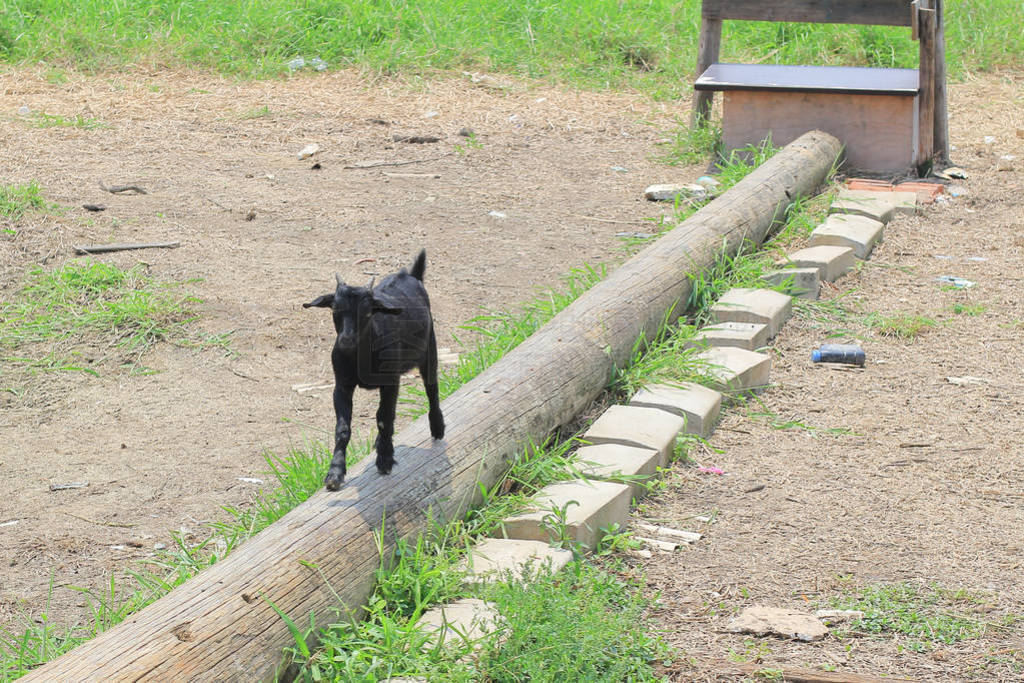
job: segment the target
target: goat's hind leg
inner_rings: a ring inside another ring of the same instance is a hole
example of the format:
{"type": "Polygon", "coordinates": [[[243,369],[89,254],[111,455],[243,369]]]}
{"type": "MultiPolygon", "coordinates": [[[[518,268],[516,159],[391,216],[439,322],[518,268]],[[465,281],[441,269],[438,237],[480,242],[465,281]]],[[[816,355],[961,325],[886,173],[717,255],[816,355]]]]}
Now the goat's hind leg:
{"type": "Polygon", "coordinates": [[[336,417],[335,445],[332,459],[325,480],[325,485],[328,490],[335,491],[339,489],[346,475],[346,453],[351,434],[352,398],[355,386],[344,386],[336,384],[334,391],[334,405],[336,417]]]}
{"type": "Polygon", "coordinates": [[[445,431],[445,424],[439,404],[438,371],[438,358],[436,340],[433,329],[431,329],[425,366],[419,369],[422,377],[429,404],[428,418],[432,437],[436,439],[444,438],[445,431]]]}
{"type": "Polygon", "coordinates": [[[380,403],[377,413],[378,434],[375,444],[377,469],[382,474],[390,474],[395,461],[394,457],[393,436],[397,402],[399,391],[398,376],[395,384],[385,384],[380,387],[380,403]]]}

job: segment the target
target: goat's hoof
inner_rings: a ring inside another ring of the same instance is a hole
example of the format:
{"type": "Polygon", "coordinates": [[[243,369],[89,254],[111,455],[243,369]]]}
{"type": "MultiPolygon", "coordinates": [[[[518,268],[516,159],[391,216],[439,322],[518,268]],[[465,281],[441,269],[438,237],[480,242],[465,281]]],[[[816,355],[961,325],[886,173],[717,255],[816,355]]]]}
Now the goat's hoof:
{"type": "Polygon", "coordinates": [[[394,463],[393,458],[392,460],[381,462],[383,461],[377,461],[376,465],[378,470],[380,474],[386,475],[391,473],[394,463]]]}
{"type": "Polygon", "coordinates": [[[432,419],[430,421],[430,429],[432,437],[439,440],[443,438],[445,434],[445,422],[441,419],[436,420],[432,419]]]}
{"type": "Polygon", "coordinates": [[[327,490],[332,491],[336,491],[340,489],[344,479],[344,474],[338,475],[328,474],[324,483],[327,490]]]}

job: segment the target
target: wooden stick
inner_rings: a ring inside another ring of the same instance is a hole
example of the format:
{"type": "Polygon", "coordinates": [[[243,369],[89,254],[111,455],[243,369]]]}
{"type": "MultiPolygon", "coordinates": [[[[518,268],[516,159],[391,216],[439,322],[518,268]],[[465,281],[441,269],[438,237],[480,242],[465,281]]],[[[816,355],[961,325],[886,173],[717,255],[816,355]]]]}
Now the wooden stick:
{"type": "Polygon", "coordinates": [[[109,522],[94,520],[68,512],[64,512],[69,516],[93,524],[119,528],[131,528],[137,525],[128,523],[109,522]]]}
{"type": "Polygon", "coordinates": [[[840,672],[830,672],[766,663],[723,663],[715,668],[723,673],[728,670],[737,670],[743,674],[752,675],[765,670],[782,671],[782,680],[795,683],[912,683],[913,679],[882,677],[854,673],[840,672]]]}
{"type": "Polygon", "coordinates": [[[435,161],[450,156],[450,152],[439,156],[415,160],[393,162],[379,161],[371,161],[357,162],[351,165],[347,165],[342,168],[347,169],[363,169],[387,166],[400,166],[435,161]]]}
{"type": "Polygon", "coordinates": [[[137,185],[127,185],[105,186],[104,182],[99,180],[99,186],[102,190],[114,194],[125,192],[133,192],[137,194],[148,194],[148,192],[143,188],[137,185]]]}
{"type": "Polygon", "coordinates": [[[74,250],[80,254],[100,253],[153,248],[179,248],[180,242],[174,242],[150,243],[115,243],[103,245],[86,245],[74,246],[74,250]]]}

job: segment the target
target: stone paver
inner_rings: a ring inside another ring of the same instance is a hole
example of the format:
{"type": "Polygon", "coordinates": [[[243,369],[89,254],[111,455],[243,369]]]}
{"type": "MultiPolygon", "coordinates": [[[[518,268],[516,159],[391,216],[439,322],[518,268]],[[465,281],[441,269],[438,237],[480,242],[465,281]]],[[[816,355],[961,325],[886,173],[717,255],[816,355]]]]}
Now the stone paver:
{"type": "Polygon", "coordinates": [[[726,390],[756,390],[769,384],[771,360],[769,355],[731,347],[715,347],[696,355],[698,361],[706,364],[708,373],[720,387],[726,390]]]}
{"type": "Polygon", "coordinates": [[[444,643],[476,641],[498,629],[499,615],[494,604],[483,600],[466,598],[432,608],[423,614],[418,623],[427,630],[437,632],[444,643]]]}
{"type": "Polygon", "coordinates": [[[714,322],[741,322],[765,324],[768,329],[768,338],[773,338],[792,314],[792,297],[773,290],[756,288],[734,288],[724,293],[710,309],[710,313],[714,322]]]}
{"type": "Polygon", "coordinates": [[[755,350],[763,347],[767,344],[768,336],[768,326],[760,323],[729,322],[717,323],[701,328],[695,335],[691,345],[698,346],[733,346],[750,350],[755,350]]]}
{"type": "Polygon", "coordinates": [[[882,201],[893,205],[895,213],[900,213],[913,215],[917,209],[917,193],[913,191],[882,191],[841,189],[837,197],[837,201],[882,201]]]}
{"type": "Polygon", "coordinates": [[[892,218],[895,212],[895,200],[889,201],[881,197],[874,198],[857,198],[837,199],[832,202],[829,209],[829,214],[852,214],[864,216],[887,224],[892,218]]]}
{"type": "Polygon", "coordinates": [[[762,280],[774,287],[780,287],[788,281],[786,293],[792,296],[812,300],[818,299],[820,287],[820,275],[818,267],[794,267],[769,271],[762,276],[762,280]]]}
{"type": "Polygon", "coordinates": [[[607,443],[614,443],[651,448],[658,451],[666,462],[673,456],[677,436],[685,429],[685,419],[677,415],[654,409],[631,406],[613,405],[606,410],[580,438],[585,441],[595,445],[607,443]]]}
{"type": "Polygon", "coordinates": [[[832,214],[820,225],[812,231],[809,242],[809,246],[836,246],[853,248],[855,257],[862,259],[868,259],[874,247],[882,238],[884,226],[881,222],[862,216],[851,214],[832,214]]]}
{"type": "Polygon", "coordinates": [[[594,549],[601,535],[600,529],[615,523],[626,526],[631,496],[631,487],[619,483],[579,479],[549,485],[538,492],[531,507],[522,513],[504,520],[496,533],[508,538],[549,542],[554,536],[554,531],[548,527],[557,519],[554,511],[565,511],[565,528],[570,540],[590,549],[594,549]]]}
{"type": "Polygon", "coordinates": [[[641,482],[656,478],[658,467],[665,467],[667,462],[659,451],[648,448],[640,448],[618,444],[602,444],[583,447],[577,450],[575,456],[575,464],[582,476],[589,479],[613,480],[622,475],[639,478],[623,482],[630,486],[632,498],[639,499],[646,491],[641,482]]]}
{"type": "Polygon", "coordinates": [[[722,393],[698,384],[686,382],[676,386],[664,384],[649,385],[636,393],[629,402],[633,406],[664,410],[682,417],[686,420],[685,432],[705,437],[709,436],[718,418],[722,400],[722,393]]]}
{"type": "Polygon", "coordinates": [[[554,573],[562,569],[572,558],[572,553],[568,550],[551,547],[548,543],[542,541],[495,538],[482,540],[470,549],[466,562],[470,572],[470,582],[487,582],[503,579],[507,576],[520,581],[532,572],[547,571],[554,573]]]}
{"type": "Polygon", "coordinates": [[[822,280],[831,282],[836,280],[854,267],[855,259],[853,249],[848,247],[832,246],[817,246],[805,248],[793,253],[788,256],[789,262],[798,267],[816,267],[819,271],[819,275],[822,280]]]}

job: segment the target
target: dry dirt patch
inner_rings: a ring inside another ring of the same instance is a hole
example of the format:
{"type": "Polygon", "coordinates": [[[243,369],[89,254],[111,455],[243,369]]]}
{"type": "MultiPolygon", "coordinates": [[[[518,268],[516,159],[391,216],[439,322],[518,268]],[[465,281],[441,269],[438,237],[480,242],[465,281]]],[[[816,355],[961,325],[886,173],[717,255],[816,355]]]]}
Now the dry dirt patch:
{"type": "MultiPolygon", "coordinates": [[[[299,306],[333,285],[335,271],[359,285],[408,264],[422,246],[428,251],[427,276],[441,346],[456,347],[457,326],[483,310],[502,309],[526,300],[577,265],[613,262],[621,256],[619,231],[651,231],[646,221],[664,210],[641,199],[645,184],[692,177],[697,169],[670,170],[654,161],[655,140],[673,131],[680,106],[653,104],[633,94],[587,94],[511,82],[506,88],[482,87],[457,77],[425,81],[367,80],[352,72],[243,84],[201,75],[169,72],[72,78],[67,84],[49,84],[40,73],[13,71],[1,75],[0,149],[4,184],[40,183],[48,200],[70,208],[61,214],[30,216],[0,242],[0,297],[14,297],[27,266],[74,261],[73,244],[181,240],[182,248],[96,256],[124,267],[143,262],[149,274],[162,280],[192,280],[185,289],[203,299],[201,329],[211,333],[231,332],[233,355],[161,345],[140,361],[157,373],[138,377],[96,357],[100,377],[59,373],[24,380],[11,365],[3,368],[6,383],[16,374],[19,394],[0,393],[0,522],[19,521],[0,529],[0,627],[21,610],[33,615],[44,608],[49,584],[99,587],[107,574],[130,566],[177,530],[194,540],[205,536],[204,524],[223,517],[220,505],[244,505],[257,487],[238,478],[267,478],[261,453],[333,434],[329,389],[297,394],[294,384],[330,384],[329,350],[333,332],[329,316],[299,306]],[[38,112],[102,123],[95,129],[31,126],[38,112]],[[99,188],[133,182],[150,191],[145,195],[110,195],[99,188]],[[343,167],[365,161],[401,162],[425,159],[422,163],[355,170],[343,167]],[[438,144],[396,143],[394,135],[440,136],[438,144]],[[299,160],[296,152],[313,142],[323,149],[314,160],[299,160]],[[85,488],[50,493],[49,484],[88,481],[85,488]],[[84,203],[108,205],[105,212],[93,215],[79,208],[84,203]],[[472,141],[457,133],[472,128],[472,141]]],[[[86,616],[79,595],[57,589],[50,616],[65,623],[86,616]]],[[[376,397],[363,392],[356,397],[357,436],[368,437],[376,397]]]]}

